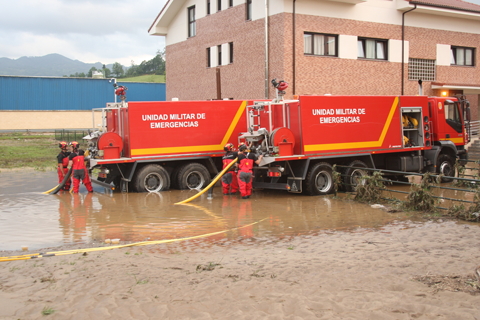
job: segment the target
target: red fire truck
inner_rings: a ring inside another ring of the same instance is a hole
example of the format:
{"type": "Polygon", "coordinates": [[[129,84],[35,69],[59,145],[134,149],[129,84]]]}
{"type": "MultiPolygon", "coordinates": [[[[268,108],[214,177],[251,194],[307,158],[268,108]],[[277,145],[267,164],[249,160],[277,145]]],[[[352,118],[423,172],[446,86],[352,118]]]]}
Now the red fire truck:
{"type": "Polygon", "coordinates": [[[223,148],[228,141],[236,145],[240,142],[253,143],[252,152],[264,154],[261,164],[254,169],[253,187],[319,195],[331,193],[334,187],[332,169],[333,164],[350,166],[342,171],[346,190],[351,190],[358,181],[358,177],[368,173],[361,168],[373,168],[406,172],[431,172],[451,176],[455,174],[454,162],[468,159],[465,145],[469,140],[469,128],[465,120],[470,115],[469,104],[465,97],[389,96],[300,96],[295,100],[284,100],[281,92],[274,101],[252,100],[142,102],[125,102],[109,104],[102,110],[102,129],[85,137],[89,142],[90,172],[97,167],[98,181],[136,192],[155,192],[171,189],[199,189],[205,187],[222,168],[223,148]]]}

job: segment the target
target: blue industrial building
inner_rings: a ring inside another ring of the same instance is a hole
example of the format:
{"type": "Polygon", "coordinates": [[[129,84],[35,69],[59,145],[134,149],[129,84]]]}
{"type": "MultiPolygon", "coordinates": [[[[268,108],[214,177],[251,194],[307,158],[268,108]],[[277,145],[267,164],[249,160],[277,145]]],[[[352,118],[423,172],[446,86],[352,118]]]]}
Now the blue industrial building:
{"type": "MultiPolygon", "coordinates": [[[[95,108],[101,108],[105,107],[107,103],[115,102],[113,81],[106,79],[52,77],[0,76],[0,111],[86,111],[95,108]]],[[[128,89],[126,93],[127,101],[165,101],[166,97],[166,90],[165,83],[154,83],[124,82],[118,81],[117,84],[126,86],[128,89]]]]}

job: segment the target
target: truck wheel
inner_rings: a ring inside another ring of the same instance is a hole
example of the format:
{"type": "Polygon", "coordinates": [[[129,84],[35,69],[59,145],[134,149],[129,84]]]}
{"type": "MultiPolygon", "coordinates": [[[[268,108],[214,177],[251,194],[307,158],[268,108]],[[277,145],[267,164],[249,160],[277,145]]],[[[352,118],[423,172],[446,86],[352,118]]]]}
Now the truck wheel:
{"type": "Polygon", "coordinates": [[[325,195],[330,193],[334,190],[333,170],[331,165],[325,162],[321,162],[314,165],[309,171],[304,182],[304,190],[306,190],[306,193],[310,195],[325,195]]]}
{"type": "Polygon", "coordinates": [[[210,176],[209,172],[206,167],[201,164],[197,163],[191,163],[186,165],[182,166],[178,172],[177,181],[178,187],[180,190],[191,189],[201,189],[207,186],[210,182],[210,176]]]}
{"type": "Polygon", "coordinates": [[[167,171],[160,165],[151,164],[143,167],[137,172],[133,181],[133,187],[136,192],[155,192],[168,190],[170,186],[170,179],[167,171]]]}
{"type": "Polygon", "coordinates": [[[455,171],[454,162],[450,156],[446,154],[440,154],[437,160],[436,174],[442,174],[446,176],[441,179],[441,182],[450,182],[454,180],[449,178],[444,178],[447,177],[455,177],[455,171]]]}
{"type": "MultiPolygon", "coordinates": [[[[345,172],[345,177],[344,175],[343,180],[345,187],[346,191],[351,192],[355,191],[357,185],[362,184],[360,185],[365,185],[366,182],[365,179],[362,179],[362,176],[368,175],[368,171],[366,170],[355,168],[348,168],[345,172]]],[[[369,168],[363,161],[355,160],[349,164],[349,167],[354,167],[369,168]]]]}

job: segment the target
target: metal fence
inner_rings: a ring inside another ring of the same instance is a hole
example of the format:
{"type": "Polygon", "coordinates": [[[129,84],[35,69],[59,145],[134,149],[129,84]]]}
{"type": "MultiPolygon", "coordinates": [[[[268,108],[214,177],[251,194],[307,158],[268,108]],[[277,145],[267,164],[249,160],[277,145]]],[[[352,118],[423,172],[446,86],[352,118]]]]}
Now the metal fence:
{"type": "Polygon", "coordinates": [[[479,135],[480,127],[480,120],[478,121],[471,121],[470,124],[471,136],[477,136],[479,135]]]}
{"type": "Polygon", "coordinates": [[[87,131],[76,130],[56,129],[55,132],[55,139],[59,141],[64,141],[68,142],[75,141],[82,143],[81,142],[83,138],[84,137],[90,133],[87,131]]]}
{"type": "MultiPolygon", "coordinates": [[[[433,198],[440,202],[434,208],[451,211],[455,207],[454,203],[467,204],[474,206],[480,205],[479,199],[472,194],[480,194],[480,180],[475,178],[478,178],[478,174],[467,174],[466,170],[461,169],[457,177],[448,177],[449,180],[456,181],[452,183],[441,185],[434,182],[428,185],[428,188],[442,190],[453,191],[457,197],[447,197],[442,193],[439,195],[432,195],[433,198]],[[440,203],[444,205],[449,202],[453,205],[447,208],[440,205],[440,203]],[[466,178],[467,176],[474,177],[474,179],[470,178],[466,178]],[[470,194],[470,196],[466,196],[465,194],[470,194]]],[[[424,179],[425,174],[421,173],[395,171],[391,170],[375,169],[361,167],[343,166],[339,165],[340,171],[347,168],[351,168],[366,171],[364,172],[379,172],[383,177],[380,181],[384,182],[385,187],[378,192],[384,191],[388,193],[398,193],[407,196],[413,191],[396,190],[388,186],[395,185],[406,185],[410,186],[419,185],[419,183],[393,180],[385,178],[384,175],[418,176],[424,179]]],[[[476,212],[474,213],[469,213],[470,221],[480,221],[480,213],[476,212]]],[[[382,200],[398,203],[403,201],[395,197],[381,197],[382,200]]],[[[466,160],[477,165],[466,169],[471,172],[469,173],[478,171],[478,161],[466,160]]],[[[429,174],[431,178],[436,180],[448,178],[439,175],[429,174]]],[[[368,179],[363,179],[362,184],[368,183],[368,179]]],[[[345,177],[344,173],[339,175],[345,177]]],[[[371,175],[368,173],[367,176],[371,175]]]]}

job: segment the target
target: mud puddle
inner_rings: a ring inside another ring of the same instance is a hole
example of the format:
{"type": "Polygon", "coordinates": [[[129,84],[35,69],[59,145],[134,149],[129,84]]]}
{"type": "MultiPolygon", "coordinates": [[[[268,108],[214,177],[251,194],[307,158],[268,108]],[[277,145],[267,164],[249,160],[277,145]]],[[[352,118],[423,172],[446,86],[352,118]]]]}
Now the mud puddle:
{"type": "Polygon", "coordinates": [[[221,187],[215,187],[212,200],[208,200],[205,194],[186,205],[173,205],[175,203],[188,198],[198,192],[173,190],[159,193],[126,194],[110,192],[94,184],[94,193],[87,193],[85,187],[81,185],[79,194],[74,195],[64,192],[54,195],[45,195],[41,193],[53,187],[58,183],[56,172],[12,172],[0,172],[0,250],[18,250],[23,246],[28,246],[29,250],[73,244],[104,243],[105,239],[117,239],[135,242],[139,241],[181,238],[226,231],[203,239],[205,243],[221,240],[236,240],[240,238],[262,238],[281,237],[315,233],[321,230],[332,229],[338,230],[379,227],[396,220],[405,220],[407,215],[403,212],[391,213],[365,205],[342,199],[342,195],[337,200],[331,196],[320,196],[314,197],[269,190],[254,191],[250,199],[244,201],[239,195],[223,196],[221,187]]]}

